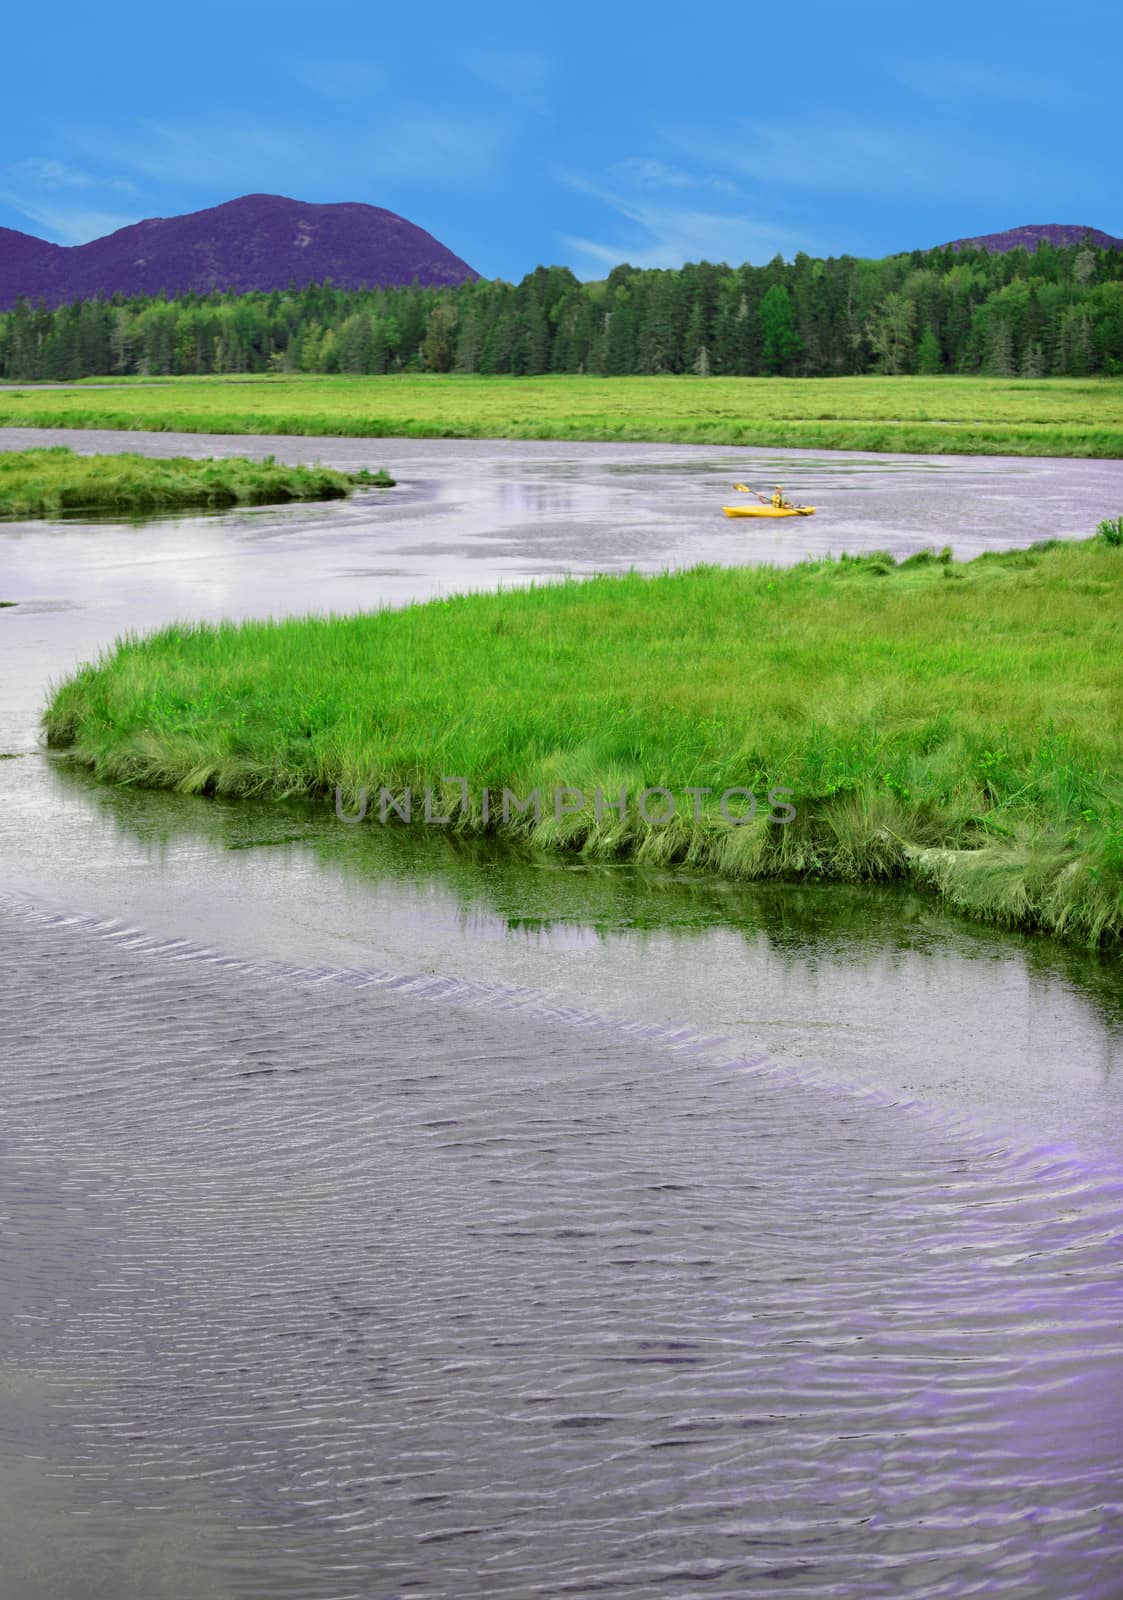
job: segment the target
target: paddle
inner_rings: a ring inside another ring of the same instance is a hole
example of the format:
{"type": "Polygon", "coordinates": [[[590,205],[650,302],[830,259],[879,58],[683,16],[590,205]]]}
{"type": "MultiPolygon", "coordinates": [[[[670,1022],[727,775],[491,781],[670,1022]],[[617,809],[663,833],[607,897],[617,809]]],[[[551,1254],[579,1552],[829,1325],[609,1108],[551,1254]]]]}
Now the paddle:
{"type": "MultiPolygon", "coordinates": [[[[738,482],[733,485],[736,491],[754,495],[761,504],[765,506],[772,505],[771,497],[762,495],[752,489],[749,485],[738,482]]],[[[788,502],[785,502],[784,509],[793,514],[811,514],[813,509],[788,502]]]]}

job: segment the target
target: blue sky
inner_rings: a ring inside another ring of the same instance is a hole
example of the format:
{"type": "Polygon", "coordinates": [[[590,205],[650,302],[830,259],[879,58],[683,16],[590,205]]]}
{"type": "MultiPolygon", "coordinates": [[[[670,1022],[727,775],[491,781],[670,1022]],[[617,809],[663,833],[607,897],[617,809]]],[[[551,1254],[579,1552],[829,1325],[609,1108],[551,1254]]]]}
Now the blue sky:
{"type": "Polygon", "coordinates": [[[690,259],[762,262],[779,253],[877,255],[1030,222],[1077,222],[1123,235],[1123,144],[1118,113],[1123,7],[1092,0],[1075,5],[948,0],[936,7],[884,3],[606,4],[396,4],[193,3],[189,10],[120,0],[109,8],[56,4],[46,17],[28,6],[6,16],[0,122],[0,224],[64,243],[81,242],[133,221],[202,208],[248,192],[282,193],[310,201],[358,200],[385,206],[422,225],[486,275],[516,279],[542,261],[569,264],[581,277],[600,277],[616,262],[669,267],[690,259]]]}

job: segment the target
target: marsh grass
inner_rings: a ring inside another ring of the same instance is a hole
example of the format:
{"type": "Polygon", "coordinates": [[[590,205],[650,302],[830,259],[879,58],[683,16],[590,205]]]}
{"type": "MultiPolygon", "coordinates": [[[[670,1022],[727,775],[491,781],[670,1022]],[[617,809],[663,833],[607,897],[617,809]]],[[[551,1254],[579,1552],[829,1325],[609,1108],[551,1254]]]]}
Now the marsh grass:
{"type": "Polygon", "coordinates": [[[131,453],[83,456],[63,447],[0,453],[0,517],[25,518],[76,512],[130,513],[345,497],[354,487],[388,487],[394,482],[386,473],[350,473],[315,467],[277,465],[271,456],[261,463],[238,457],[223,460],[186,458],[154,459],[131,453]]]}
{"type": "Polygon", "coordinates": [[[401,374],[381,377],[183,377],[105,389],[0,391],[0,425],[161,430],[206,433],[642,441],[899,452],[1097,457],[1123,457],[1123,379],[1055,379],[1035,381],[973,377],[862,377],[822,379],[549,376],[526,378],[401,374]]]}
{"type": "Polygon", "coordinates": [[[790,569],[704,567],[652,579],[631,575],[456,598],[374,614],[167,628],[147,638],[128,637],[55,690],[44,718],[49,743],[109,781],[225,795],[324,797],[327,815],[337,785],[352,810],[363,787],[436,792],[447,774],[467,779],[472,807],[453,822],[460,831],[486,832],[481,793],[571,787],[633,797],[627,815],[512,816],[504,831],[535,845],[654,864],[679,863],[736,878],[906,879],[932,888],[948,906],[980,919],[1108,945],[1123,936],[1123,552],[1099,538],[953,563],[948,552],[811,561],[790,569]],[[791,789],[796,820],[729,826],[715,800],[730,786],[791,789]],[[665,828],[644,824],[633,799],[648,786],[710,788],[698,821],[682,809],[665,828]]]}

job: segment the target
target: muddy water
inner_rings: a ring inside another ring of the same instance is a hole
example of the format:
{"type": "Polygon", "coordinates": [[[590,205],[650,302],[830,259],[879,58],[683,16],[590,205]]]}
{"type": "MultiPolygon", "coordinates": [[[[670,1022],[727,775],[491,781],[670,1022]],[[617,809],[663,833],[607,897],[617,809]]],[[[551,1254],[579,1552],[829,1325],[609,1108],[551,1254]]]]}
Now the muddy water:
{"type": "Polygon", "coordinates": [[[954,923],[918,896],[738,885],[512,856],[407,832],[346,829],[314,808],[253,808],[100,790],[41,754],[34,729],[46,682],[123,631],[174,618],[369,606],[460,588],[617,567],[745,559],[765,548],[713,513],[732,477],[780,480],[832,511],[797,530],[834,548],[999,544],[1083,532],[1123,498],[1119,463],[910,462],[679,449],[76,435],[76,447],[261,453],[391,467],[402,488],[348,504],[122,526],[7,525],[0,534],[1,663],[0,1000],[5,1056],[0,1133],[0,1441],[4,1597],[109,1598],[688,1595],[1117,1597],[1123,1541],[1119,1493],[1123,1022],[1118,964],[954,923]]]}

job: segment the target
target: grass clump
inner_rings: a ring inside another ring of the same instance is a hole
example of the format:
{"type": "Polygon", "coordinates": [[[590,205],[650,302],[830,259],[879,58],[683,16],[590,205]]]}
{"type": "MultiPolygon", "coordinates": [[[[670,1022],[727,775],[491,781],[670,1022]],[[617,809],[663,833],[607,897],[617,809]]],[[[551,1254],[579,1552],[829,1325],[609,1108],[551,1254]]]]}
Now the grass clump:
{"type": "Polygon", "coordinates": [[[1123,552],[1096,538],[952,563],[943,560],[821,559],[790,568],[702,568],[652,579],[631,575],[451,599],[373,614],[168,628],[147,638],[127,637],[56,690],[44,716],[49,742],[106,779],[202,794],[324,797],[328,815],[336,786],[350,812],[363,788],[415,795],[415,822],[425,788],[462,831],[503,830],[540,846],[705,869],[741,878],[912,879],[971,917],[1108,945],[1123,935],[1123,552]],[[735,826],[722,815],[717,797],[737,785],[762,800],[754,820],[735,826]],[[661,826],[639,814],[640,790],[666,787],[678,800],[675,818],[661,826]],[[500,816],[497,800],[505,786],[523,799],[537,787],[547,799],[542,814],[500,816]],[[771,788],[789,789],[795,820],[779,824],[763,798],[771,788]],[[548,798],[560,786],[582,789],[587,804],[559,816],[548,798]],[[448,776],[466,779],[470,804],[452,813],[448,776]],[[625,814],[594,809],[596,790],[613,799],[627,791],[625,814]]]}
{"type": "Polygon", "coordinates": [[[1105,519],[1098,524],[1097,534],[1110,545],[1117,548],[1123,546],[1123,516],[1119,516],[1113,519],[1105,519]]]}
{"type": "Polygon", "coordinates": [[[787,379],[732,377],[547,375],[523,378],[405,373],[381,376],[211,376],[115,383],[104,389],[0,392],[0,426],[115,428],[215,433],[651,441],[895,452],[1093,457],[1123,457],[1123,378],[1055,379],[1032,384],[1016,379],[954,376],[787,379]]]}
{"type": "Polygon", "coordinates": [[[65,447],[0,453],[0,516],[23,518],[78,512],[131,513],[340,498],[356,487],[390,487],[394,481],[384,472],[343,472],[325,468],[280,465],[271,456],[260,462],[238,457],[221,460],[185,458],[152,459],[133,453],[82,456],[65,447]]]}

